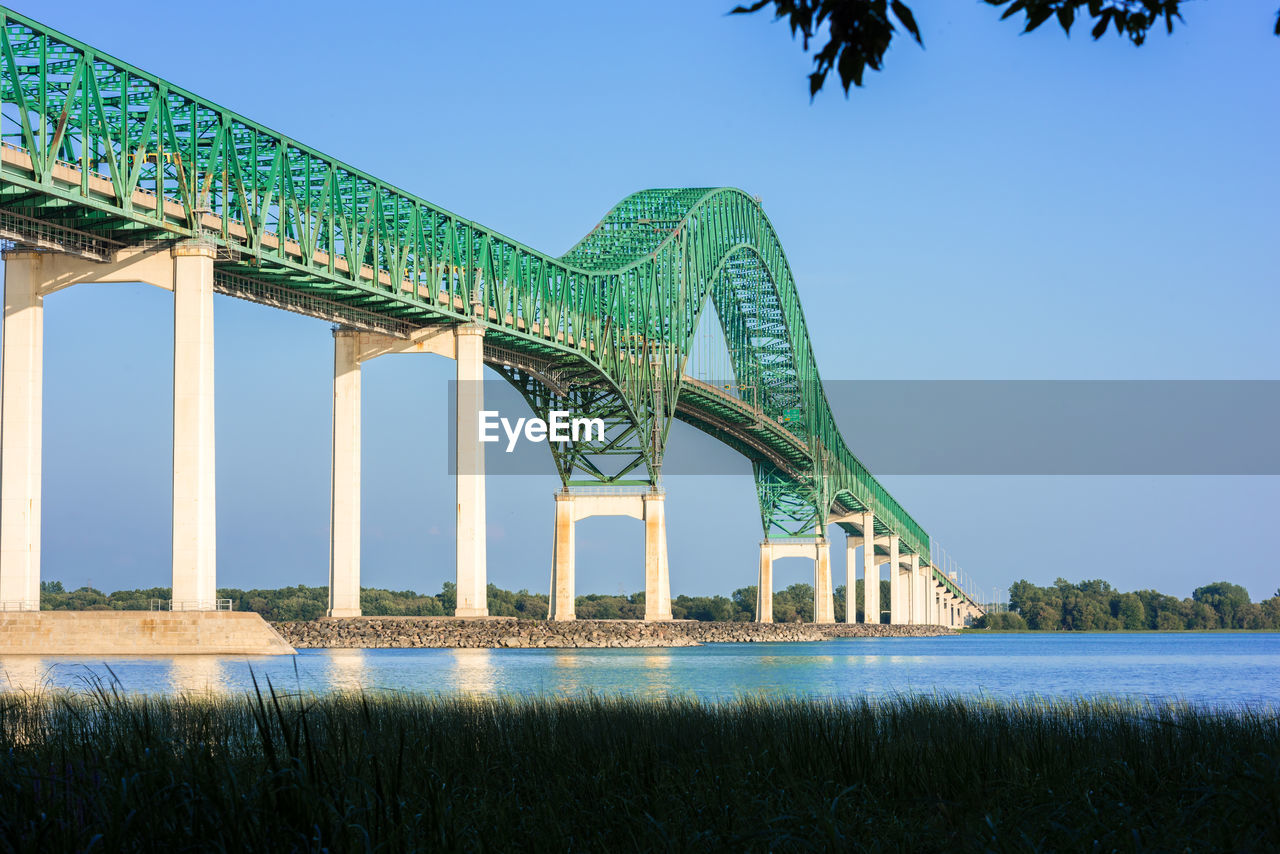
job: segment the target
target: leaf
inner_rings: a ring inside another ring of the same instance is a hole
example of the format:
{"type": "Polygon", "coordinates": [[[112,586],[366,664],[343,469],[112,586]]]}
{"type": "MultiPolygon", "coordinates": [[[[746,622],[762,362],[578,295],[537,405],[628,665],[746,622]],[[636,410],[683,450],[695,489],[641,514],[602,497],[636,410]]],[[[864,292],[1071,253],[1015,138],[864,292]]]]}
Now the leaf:
{"type": "Polygon", "coordinates": [[[1015,0],[1005,12],[1001,15],[1001,20],[1007,19],[1023,9],[1026,4],[1026,0],[1015,0]]]}
{"type": "Polygon", "coordinates": [[[809,85],[811,100],[822,87],[824,83],[826,75],[826,71],[815,71],[809,75],[809,85]]]}
{"type": "Polygon", "coordinates": [[[1027,18],[1027,23],[1023,32],[1026,33],[1033,31],[1046,21],[1053,13],[1051,8],[1045,7],[1038,7],[1028,11],[1027,18]]]}
{"type": "Polygon", "coordinates": [[[1092,30],[1092,37],[1096,40],[1100,38],[1105,34],[1112,12],[1110,9],[1104,9],[1098,22],[1092,30]]]}
{"type": "Polygon", "coordinates": [[[865,63],[865,59],[859,51],[851,46],[846,46],[839,56],[838,69],[842,82],[847,93],[851,82],[856,86],[861,87],[865,63]]]}
{"type": "Polygon", "coordinates": [[[1060,7],[1057,11],[1057,16],[1060,24],[1065,33],[1069,35],[1074,19],[1074,7],[1068,4],[1060,7]]]}
{"type": "Polygon", "coordinates": [[[915,39],[918,43],[923,44],[917,23],[911,10],[907,5],[899,0],[893,0],[892,7],[894,14],[904,27],[915,39]]]}

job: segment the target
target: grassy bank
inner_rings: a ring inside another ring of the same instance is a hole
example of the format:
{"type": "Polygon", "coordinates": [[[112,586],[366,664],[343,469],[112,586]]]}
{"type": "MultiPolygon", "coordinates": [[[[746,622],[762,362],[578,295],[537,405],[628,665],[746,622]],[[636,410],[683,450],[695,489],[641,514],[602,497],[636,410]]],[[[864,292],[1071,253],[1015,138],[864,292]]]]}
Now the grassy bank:
{"type": "Polygon", "coordinates": [[[103,692],[90,697],[0,696],[0,846],[7,850],[187,850],[198,847],[267,851],[456,849],[623,850],[826,850],[850,848],[910,850],[1276,850],[1280,845],[1280,723],[1275,716],[1250,712],[1231,714],[1097,702],[1002,704],[902,698],[882,704],[746,701],[716,705],[683,700],[658,703],[616,699],[499,701],[388,695],[311,698],[125,699],[103,692]]]}

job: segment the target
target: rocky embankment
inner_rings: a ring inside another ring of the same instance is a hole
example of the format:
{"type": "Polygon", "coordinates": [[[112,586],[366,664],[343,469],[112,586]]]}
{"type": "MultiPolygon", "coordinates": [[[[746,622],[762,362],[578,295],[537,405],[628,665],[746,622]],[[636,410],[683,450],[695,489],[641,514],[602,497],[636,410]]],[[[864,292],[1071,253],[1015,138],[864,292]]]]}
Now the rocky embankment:
{"type": "Polygon", "coordinates": [[[816,641],[834,637],[929,636],[953,634],[953,630],[937,626],[912,626],[778,623],[774,624],[682,621],[648,623],[631,620],[588,620],[561,622],[507,618],[472,619],[391,617],[361,617],[273,623],[274,627],[295,648],[577,648],[606,647],[671,647],[715,643],[816,641]]]}

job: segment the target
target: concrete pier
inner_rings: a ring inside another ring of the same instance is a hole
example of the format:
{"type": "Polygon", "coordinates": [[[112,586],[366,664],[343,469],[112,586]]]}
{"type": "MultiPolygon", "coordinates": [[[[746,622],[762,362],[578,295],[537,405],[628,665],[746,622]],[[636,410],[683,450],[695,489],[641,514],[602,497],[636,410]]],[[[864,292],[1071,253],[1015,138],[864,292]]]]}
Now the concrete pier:
{"type": "Polygon", "coordinates": [[[856,584],[857,562],[857,548],[861,542],[861,538],[853,534],[847,534],[845,543],[846,561],[845,623],[856,623],[856,584]]]}
{"type": "Polygon", "coordinates": [[[789,557],[809,558],[815,561],[814,592],[814,607],[815,623],[834,624],[834,598],[830,562],[830,546],[826,537],[819,536],[811,538],[799,538],[791,540],[763,540],[760,545],[760,566],[757,596],[756,622],[773,622],[773,601],[772,566],[775,559],[789,557]]]}
{"type": "Polygon", "coordinates": [[[920,569],[918,554],[913,553],[908,556],[907,582],[909,586],[910,600],[910,623],[917,625],[926,623],[925,598],[926,594],[920,569]]]}
{"type": "Polygon", "coordinates": [[[0,609],[36,609],[39,602],[40,562],[43,299],[47,295],[77,284],[135,282],[157,286],[174,293],[172,512],[172,606],[179,610],[214,609],[216,596],[216,514],[214,412],[213,245],[196,239],[172,246],[122,249],[108,262],[97,262],[59,253],[17,251],[6,254],[3,366],[3,387],[0,402],[0,609]]]}
{"type": "Polygon", "coordinates": [[[874,514],[868,512],[863,515],[862,527],[864,602],[864,622],[874,624],[881,623],[880,578],[879,564],[875,558],[874,514]]]}
{"type": "Polygon", "coordinates": [[[555,494],[555,514],[553,540],[553,562],[551,584],[549,619],[556,621],[569,621],[575,619],[575,527],[573,495],[561,492],[555,494]]]}
{"type": "Polygon", "coordinates": [[[484,452],[479,433],[479,415],[483,408],[483,325],[466,324],[456,328],[457,389],[456,470],[457,524],[456,566],[457,601],[456,616],[463,617],[487,616],[486,510],[484,452]]]}
{"type": "Polygon", "coordinates": [[[814,621],[819,624],[835,624],[834,609],[834,593],[830,559],[830,548],[829,541],[823,536],[816,547],[814,588],[815,592],[814,621]]]}
{"type": "Polygon", "coordinates": [[[668,554],[665,524],[665,494],[658,492],[649,492],[642,497],[645,528],[645,574],[646,606],[645,619],[649,621],[672,620],[668,554]]]}
{"type": "Polygon", "coordinates": [[[772,552],[769,541],[761,541],[757,592],[756,623],[773,623],[773,618],[772,600],[773,596],[772,569],[772,552]]]}
{"type": "MultiPolygon", "coordinates": [[[[457,359],[458,327],[440,325],[418,329],[406,338],[342,328],[334,330],[334,370],[332,426],[330,548],[328,617],[360,617],[361,480],[362,396],[361,380],[363,363],[379,356],[398,354],[431,354],[457,359]]],[[[477,425],[472,421],[473,434],[477,425]]]]}
{"type": "Polygon", "coordinates": [[[360,590],[361,499],[361,399],[360,334],[352,330],[337,329],[334,333],[333,427],[331,455],[331,498],[329,592],[328,617],[356,617],[361,615],[360,590]]]}
{"type": "Polygon", "coordinates": [[[173,610],[215,610],[216,606],[216,507],[215,484],[213,263],[216,248],[211,244],[193,241],[173,247],[174,327],[173,422],[172,579],[173,610]]]}
{"type": "Polygon", "coordinates": [[[900,538],[896,535],[889,535],[889,554],[888,567],[890,586],[890,623],[894,625],[902,625],[909,624],[909,592],[903,578],[899,550],[900,538]]]}
{"type": "Polygon", "coordinates": [[[0,508],[0,610],[38,610],[40,582],[42,392],[43,336],[42,253],[11,251],[4,254],[5,265],[2,366],[2,390],[0,400],[0,508]]]}
{"type": "Polygon", "coordinates": [[[603,486],[600,492],[587,491],[575,492],[560,491],[555,494],[555,513],[549,619],[556,621],[575,620],[575,550],[576,522],[594,516],[627,516],[644,521],[645,621],[664,621],[672,619],[669,568],[665,522],[665,494],[657,490],[638,488],[635,492],[622,488],[616,492],[603,486]]]}

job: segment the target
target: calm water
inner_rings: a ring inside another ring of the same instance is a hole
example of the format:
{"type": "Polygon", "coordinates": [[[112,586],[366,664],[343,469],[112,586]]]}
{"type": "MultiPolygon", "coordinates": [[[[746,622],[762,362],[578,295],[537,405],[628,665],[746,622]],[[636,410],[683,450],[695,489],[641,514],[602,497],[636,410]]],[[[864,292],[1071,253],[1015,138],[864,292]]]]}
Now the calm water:
{"type": "Polygon", "coordinates": [[[296,657],[242,657],[194,656],[101,659],[0,657],[0,690],[30,690],[46,684],[82,690],[94,676],[110,678],[108,667],[127,692],[152,693],[187,691],[241,692],[251,687],[250,670],[279,689],[318,692],[349,689],[568,695],[587,692],[658,696],[675,693],[723,700],[743,693],[830,697],[937,692],[1005,697],[1029,695],[1064,696],[1099,694],[1182,700],[1215,706],[1266,705],[1280,708],[1280,634],[1149,634],[969,635],[943,638],[843,639],[807,644],[727,644],[675,649],[581,650],[304,650],[296,657]]]}

